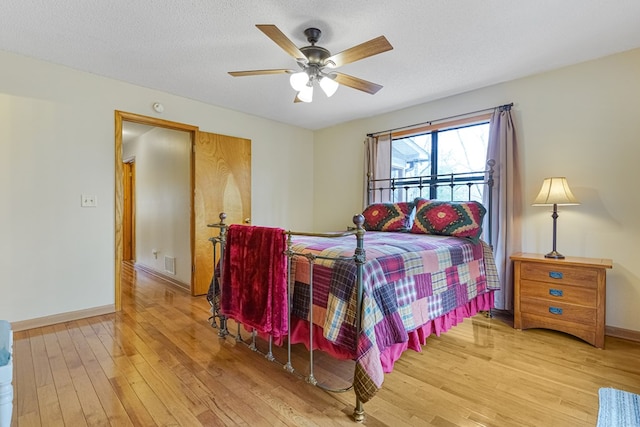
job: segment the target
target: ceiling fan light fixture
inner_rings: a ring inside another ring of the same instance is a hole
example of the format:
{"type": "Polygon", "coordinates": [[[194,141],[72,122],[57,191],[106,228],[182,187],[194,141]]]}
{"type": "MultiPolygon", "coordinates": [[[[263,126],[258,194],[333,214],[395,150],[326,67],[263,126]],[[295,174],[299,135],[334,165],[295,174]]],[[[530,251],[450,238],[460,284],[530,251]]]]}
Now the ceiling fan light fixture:
{"type": "Polygon", "coordinates": [[[290,84],[293,89],[300,92],[306,87],[309,80],[309,76],[306,71],[299,71],[301,72],[293,73],[290,77],[290,84]]]}
{"type": "Polygon", "coordinates": [[[301,70],[297,71],[289,69],[265,69],[241,71],[230,71],[229,74],[234,77],[279,74],[290,74],[290,86],[297,92],[294,102],[312,102],[313,88],[316,81],[328,98],[336,92],[338,86],[342,85],[374,95],[382,88],[382,86],[359,78],[340,73],[335,73],[331,70],[393,49],[385,36],[380,36],[332,55],[330,51],[317,44],[322,32],[315,27],[307,28],[304,32],[309,45],[301,47],[296,46],[275,24],[263,24],[255,26],[288,54],[295,59],[301,70]]]}
{"type": "Polygon", "coordinates": [[[339,86],[339,84],[329,76],[323,76],[320,80],[319,84],[322,89],[326,95],[327,97],[331,97],[337,90],[339,86]]]}
{"type": "Polygon", "coordinates": [[[299,91],[298,96],[299,99],[303,102],[309,103],[312,102],[313,94],[313,85],[311,84],[306,84],[303,89],[299,91]]]}

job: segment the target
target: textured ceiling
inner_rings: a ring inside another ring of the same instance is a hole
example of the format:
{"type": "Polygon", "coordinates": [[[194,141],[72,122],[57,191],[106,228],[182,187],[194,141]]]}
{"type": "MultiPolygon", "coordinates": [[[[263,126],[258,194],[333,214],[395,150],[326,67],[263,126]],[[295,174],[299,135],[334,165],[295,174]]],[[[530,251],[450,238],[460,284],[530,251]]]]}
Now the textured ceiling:
{"type": "Polygon", "coordinates": [[[60,1],[4,0],[0,4],[0,49],[228,108],[310,129],[316,129],[421,103],[501,82],[630,49],[640,47],[640,0],[547,0],[525,1],[503,0],[406,0],[398,3],[385,0],[356,1],[194,0],[64,0],[60,1]],[[296,68],[296,61],[256,28],[254,24],[274,24],[299,47],[307,44],[302,30],[313,25],[324,32],[318,44],[335,53],[384,34],[395,49],[342,67],[338,70],[385,86],[375,96],[342,86],[331,99],[316,89],[313,104],[293,103],[295,92],[289,87],[288,74],[231,78],[227,71],[278,68],[296,68]]]}

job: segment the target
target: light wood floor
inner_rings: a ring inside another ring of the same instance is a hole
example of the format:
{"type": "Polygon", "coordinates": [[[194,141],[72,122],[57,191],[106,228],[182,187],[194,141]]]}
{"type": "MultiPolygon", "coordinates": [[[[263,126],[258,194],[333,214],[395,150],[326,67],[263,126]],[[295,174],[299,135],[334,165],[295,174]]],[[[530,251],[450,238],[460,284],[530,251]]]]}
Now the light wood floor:
{"type": "MultiPolygon", "coordinates": [[[[122,312],[15,333],[14,402],[12,426],[64,425],[68,426],[239,425],[352,426],[353,391],[333,395],[312,386],[231,339],[221,340],[207,321],[209,305],[204,297],[194,298],[145,274],[125,267],[122,312]]],[[[366,406],[366,426],[596,426],[599,387],[614,387],[640,394],[640,344],[608,337],[603,351],[567,335],[545,330],[515,331],[510,319],[475,317],[460,324],[441,337],[431,337],[421,353],[409,351],[396,364],[394,372],[386,376],[383,389],[366,406]]],[[[315,375],[320,379],[334,370],[339,376],[352,367],[341,363],[337,368],[323,360],[315,375]]],[[[326,377],[336,385],[339,379],[326,377]]]]}

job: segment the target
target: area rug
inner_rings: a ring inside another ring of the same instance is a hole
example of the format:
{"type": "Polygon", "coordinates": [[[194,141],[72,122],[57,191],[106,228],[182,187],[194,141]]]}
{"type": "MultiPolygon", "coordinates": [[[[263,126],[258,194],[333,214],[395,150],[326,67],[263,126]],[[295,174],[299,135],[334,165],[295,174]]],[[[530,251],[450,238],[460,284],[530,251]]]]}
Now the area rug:
{"type": "Polygon", "coordinates": [[[597,427],[640,427],[640,395],[612,388],[599,388],[599,406],[597,427]]]}

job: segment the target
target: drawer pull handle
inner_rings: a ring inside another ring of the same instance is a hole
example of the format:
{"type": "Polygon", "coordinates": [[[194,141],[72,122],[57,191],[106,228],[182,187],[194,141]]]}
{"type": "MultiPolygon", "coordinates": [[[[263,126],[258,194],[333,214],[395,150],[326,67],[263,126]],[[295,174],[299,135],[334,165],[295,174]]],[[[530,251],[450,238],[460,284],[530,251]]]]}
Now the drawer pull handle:
{"type": "Polygon", "coordinates": [[[562,308],[556,307],[549,307],[549,311],[551,314],[558,315],[562,315],[562,311],[563,312],[562,308]]]}
{"type": "Polygon", "coordinates": [[[561,279],[563,278],[563,274],[562,272],[550,271],[548,276],[554,279],[561,279]]]}
{"type": "Polygon", "coordinates": [[[557,289],[549,289],[549,293],[551,296],[558,297],[562,297],[563,295],[563,290],[557,289]]]}

